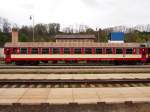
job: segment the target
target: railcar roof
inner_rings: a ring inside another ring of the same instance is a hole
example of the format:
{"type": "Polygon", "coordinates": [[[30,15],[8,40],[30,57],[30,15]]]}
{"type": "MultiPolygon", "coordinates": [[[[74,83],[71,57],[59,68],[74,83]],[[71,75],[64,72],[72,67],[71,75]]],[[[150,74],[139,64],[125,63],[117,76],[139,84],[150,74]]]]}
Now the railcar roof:
{"type": "Polygon", "coordinates": [[[60,42],[62,43],[58,42],[60,43],[54,42],[22,42],[14,43],[8,42],[10,43],[6,43],[4,47],[140,47],[141,43],[106,43],[90,42],[60,42]]]}

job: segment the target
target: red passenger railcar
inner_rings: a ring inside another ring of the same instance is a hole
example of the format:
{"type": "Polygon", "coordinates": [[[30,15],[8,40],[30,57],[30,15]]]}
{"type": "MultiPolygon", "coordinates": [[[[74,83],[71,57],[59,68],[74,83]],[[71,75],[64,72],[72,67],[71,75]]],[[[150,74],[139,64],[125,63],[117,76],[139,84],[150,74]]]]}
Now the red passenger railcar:
{"type": "Polygon", "coordinates": [[[84,61],[88,62],[92,61],[96,63],[100,63],[104,61],[111,62],[116,64],[117,63],[123,64],[124,63],[137,63],[137,62],[141,63],[145,63],[149,60],[148,56],[148,52],[150,51],[146,46],[147,45],[142,45],[139,43],[100,43],[92,42],[94,43],[84,42],[66,42],[62,43],[48,42],[23,42],[21,43],[6,43],[4,48],[5,58],[6,63],[9,63],[14,62],[18,65],[28,64],[31,65],[36,65],[40,62],[46,62],[51,61],[55,62],[60,61],[64,61],[68,62],[73,61],[77,62],[78,61],[84,61]]]}

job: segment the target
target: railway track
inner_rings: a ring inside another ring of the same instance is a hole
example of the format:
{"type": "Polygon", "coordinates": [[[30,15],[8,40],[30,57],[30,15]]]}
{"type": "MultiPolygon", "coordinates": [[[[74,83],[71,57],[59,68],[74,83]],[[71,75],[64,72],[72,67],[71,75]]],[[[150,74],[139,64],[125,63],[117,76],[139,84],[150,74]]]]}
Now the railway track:
{"type": "Polygon", "coordinates": [[[64,65],[66,66],[54,65],[50,65],[46,66],[48,65],[44,66],[45,65],[39,66],[22,66],[8,65],[0,65],[0,69],[100,69],[109,68],[107,69],[116,68],[150,68],[150,65],[132,65],[122,66],[124,65],[118,66],[81,66],[83,65],[79,66],[80,65],[75,66],[71,66],[67,65],[69,66],[64,65]]]}
{"type": "Polygon", "coordinates": [[[9,68],[1,69],[0,70],[0,74],[92,74],[96,73],[97,74],[112,73],[150,73],[150,68],[144,68],[138,67],[140,68],[76,68],[70,69],[72,68],[65,68],[67,69],[63,68],[62,69],[58,68],[57,69],[51,68],[47,69],[43,68],[35,69],[21,68],[17,69],[15,68],[7,69],[9,68]]]}
{"type": "Polygon", "coordinates": [[[150,79],[107,79],[103,80],[97,79],[91,80],[93,79],[83,80],[41,80],[43,79],[37,80],[30,80],[18,79],[20,80],[14,79],[10,80],[2,79],[0,81],[0,88],[93,88],[110,87],[150,87],[150,79]]]}
{"type": "Polygon", "coordinates": [[[14,66],[10,65],[8,66],[0,66],[0,74],[69,74],[67,73],[74,74],[79,74],[77,73],[86,74],[84,73],[90,74],[97,73],[101,74],[106,73],[150,73],[150,65],[134,65],[130,66],[132,65],[126,66],[14,66]]]}

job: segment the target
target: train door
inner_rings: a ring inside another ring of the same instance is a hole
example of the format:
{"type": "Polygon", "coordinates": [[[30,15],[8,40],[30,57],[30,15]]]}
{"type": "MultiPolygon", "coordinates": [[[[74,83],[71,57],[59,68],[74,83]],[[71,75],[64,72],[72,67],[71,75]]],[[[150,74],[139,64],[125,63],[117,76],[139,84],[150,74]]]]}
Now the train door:
{"type": "Polygon", "coordinates": [[[150,48],[148,48],[148,62],[150,62],[150,48]]]}
{"type": "Polygon", "coordinates": [[[140,49],[141,53],[142,58],[141,56],[142,59],[142,61],[144,64],[147,60],[147,56],[146,58],[147,54],[146,50],[147,52],[146,48],[142,48],[140,49]]]}
{"type": "Polygon", "coordinates": [[[5,48],[4,53],[5,51],[5,59],[6,63],[10,63],[11,61],[11,49],[9,48],[5,48]]]}
{"type": "Polygon", "coordinates": [[[144,48],[142,48],[142,58],[146,58],[146,49],[144,48]]]}

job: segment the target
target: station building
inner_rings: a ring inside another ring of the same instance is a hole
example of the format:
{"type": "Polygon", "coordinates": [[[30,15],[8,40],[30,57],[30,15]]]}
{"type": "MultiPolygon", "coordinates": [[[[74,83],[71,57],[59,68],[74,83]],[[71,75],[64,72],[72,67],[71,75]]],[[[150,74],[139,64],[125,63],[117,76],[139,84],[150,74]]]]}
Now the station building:
{"type": "Polygon", "coordinates": [[[95,35],[82,35],[76,34],[78,35],[57,35],[55,36],[56,42],[56,43],[59,42],[93,42],[91,43],[95,42],[96,38],[95,35]]]}

